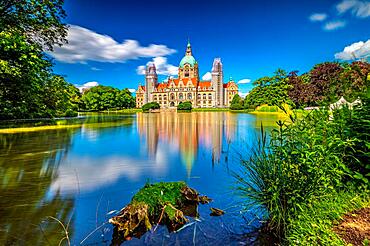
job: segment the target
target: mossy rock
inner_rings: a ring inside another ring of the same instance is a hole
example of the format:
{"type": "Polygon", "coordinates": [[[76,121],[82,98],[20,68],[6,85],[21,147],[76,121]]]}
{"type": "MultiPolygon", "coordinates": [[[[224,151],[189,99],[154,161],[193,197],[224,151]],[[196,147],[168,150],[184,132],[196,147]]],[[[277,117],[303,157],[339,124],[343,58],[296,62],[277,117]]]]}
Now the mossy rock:
{"type": "Polygon", "coordinates": [[[153,228],[154,225],[161,224],[167,226],[169,231],[176,231],[189,221],[185,216],[198,217],[197,208],[199,203],[207,203],[211,201],[211,199],[205,196],[200,196],[197,191],[187,186],[185,182],[159,182],[161,183],[147,184],[134,195],[130,203],[122,209],[120,213],[109,220],[109,222],[115,226],[116,236],[123,238],[123,241],[132,237],[140,237],[147,231],[153,228]]]}

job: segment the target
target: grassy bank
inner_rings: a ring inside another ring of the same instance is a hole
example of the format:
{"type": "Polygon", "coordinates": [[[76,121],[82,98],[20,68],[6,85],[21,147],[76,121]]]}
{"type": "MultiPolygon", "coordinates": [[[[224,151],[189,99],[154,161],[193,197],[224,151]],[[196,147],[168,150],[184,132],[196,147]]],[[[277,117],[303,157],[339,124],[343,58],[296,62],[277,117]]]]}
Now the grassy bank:
{"type": "Polygon", "coordinates": [[[236,175],[238,181],[241,194],[254,203],[267,209],[268,215],[266,228],[280,239],[283,244],[296,245],[340,245],[344,243],[332,230],[333,223],[344,214],[356,208],[369,205],[370,197],[369,188],[370,166],[368,162],[370,145],[368,132],[370,121],[369,99],[364,98],[362,107],[357,108],[352,111],[347,109],[336,110],[332,113],[324,110],[315,110],[302,117],[292,116],[292,123],[288,124],[280,120],[277,124],[278,128],[272,131],[269,142],[262,128],[259,144],[250,158],[242,163],[243,169],[242,175],[236,175]]]}
{"type": "MultiPolygon", "coordinates": [[[[133,113],[142,112],[142,109],[132,108],[131,109],[127,109],[113,110],[107,110],[96,112],[97,113],[133,113]]],[[[82,112],[85,113],[89,113],[87,112],[82,112]]]]}
{"type": "Polygon", "coordinates": [[[370,207],[370,196],[368,191],[362,189],[360,190],[354,187],[344,190],[335,191],[320,198],[308,202],[301,207],[297,214],[297,218],[290,221],[290,225],[286,234],[286,242],[290,245],[347,245],[333,230],[333,226],[337,224],[340,219],[347,213],[359,208],[370,207]]]}

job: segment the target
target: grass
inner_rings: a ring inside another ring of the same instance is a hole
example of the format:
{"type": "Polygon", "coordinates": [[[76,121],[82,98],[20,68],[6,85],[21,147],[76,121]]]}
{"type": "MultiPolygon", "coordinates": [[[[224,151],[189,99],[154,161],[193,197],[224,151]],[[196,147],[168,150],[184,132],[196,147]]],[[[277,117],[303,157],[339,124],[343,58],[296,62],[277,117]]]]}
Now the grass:
{"type": "Polygon", "coordinates": [[[133,113],[142,112],[143,110],[139,108],[133,108],[131,109],[127,109],[115,110],[111,110],[99,111],[102,113],[133,113]]]}
{"type": "Polygon", "coordinates": [[[73,125],[53,125],[43,126],[29,127],[11,128],[4,129],[0,129],[0,134],[8,134],[23,133],[40,131],[51,130],[63,129],[72,128],[78,128],[82,126],[80,125],[75,124],[73,125]]]}
{"type": "Polygon", "coordinates": [[[230,109],[228,108],[193,108],[192,111],[195,112],[211,112],[216,111],[214,112],[225,111],[230,111],[230,109]]]}
{"type": "Polygon", "coordinates": [[[186,187],[186,183],[181,181],[179,182],[162,182],[154,184],[147,184],[141,189],[136,193],[132,199],[132,203],[144,203],[148,205],[148,209],[150,213],[154,213],[155,214],[159,213],[165,204],[171,204],[175,206],[181,202],[183,198],[181,191],[182,188],[186,187]]]}
{"type": "Polygon", "coordinates": [[[352,188],[331,193],[320,199],[309,201],[301,207],[301,210],[297,214],[296,218],[290,221],[286,236],[287,243],[290,245],[346,245],[332,229],[334,223],[340,219],[345,213],[356,209],[370,206],[370,193],[367,191],[360,191],[352,188]]]}

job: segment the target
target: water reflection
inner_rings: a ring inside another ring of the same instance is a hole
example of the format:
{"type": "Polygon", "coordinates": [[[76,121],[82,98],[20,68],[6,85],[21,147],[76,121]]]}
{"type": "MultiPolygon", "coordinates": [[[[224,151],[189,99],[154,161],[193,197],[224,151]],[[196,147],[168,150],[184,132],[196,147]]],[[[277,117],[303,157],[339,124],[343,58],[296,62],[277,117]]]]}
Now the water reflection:
{"type": "Polygon", "coordinates": [[[223,146],[224,139],[226,139],[226,143],[230,143],[231,139],[234,138],[236,130],[235,121],[236,114],[228,113],[201,112],[197,113],[184,113],[138,114],[137,119],[137,126],[143,142],[146,142],[148,152],[152,156],[156,156],[159,149],[163,147],[160,143],[172,146],[174,148],[178,148],[180,152],[182,161],[186,168],[188,176],[190,176],[193,165],[199,149],[199,144],[203,144],[208,149],[212,149],[212,161],[217,163],[220,161],[220,157],[223,146]]]}
{"type": "Polygon", "coordinates": [[[90,115],[78,119],[58,121],[52,124],[72,124],[78,127],[63,130],[41,131],[9,135],[0,133],[0,245],[17,244],[46,244],[57,245],[64,235],[59,224],[47,218],[54,215],[65,224],[73,217],[70,227],[72,245],[77,245],[89,235],[84,244],[108,244],[112,238],[112,227],[107,225],[91,234],[99,225],[109,218],[108,211],[120,209],[129,203],[133,194],[147,182],[184,180],[192,187],[214,199],[212,206],[227,210],[227,214],[218,218],[210,218],[208,206],[202,206],[199,210],[202,221],[175,234],[170,234],[164,228],[160,228],[153,234],[144,235],[140,240],[125,241],[126,245],[192,243],[195,226],[198,233],[194,239],[197,244],[238,244],[239,236],[250,230],[245,226],[249,223],[256,224],[252,210],[240,216],[242,208],[239,197],[232,193],[233,178],[229,173],[229,165],[238,166],[241,153],[249,153],[257,138],[261,122],[270,128],[279,117],[221,112],[201,112],[197,113],[173,113],[114,115],[90,115]]]}
{"type": "Polygon", "coordinates": [[[61,227],[57,222],[48,218],[48,216],[53,216],[59,219],[62,223],[67,224],[71,216],[74,200],[67,198],[62,198],[58,192],[48,195],[49,187],[56,174],[56,169],[68,152],[71,142],[71,136],[74,130],[65,130],[54,133],[47,132],[41,133],[6,135],[0,135],[0,176],[1,180],[0,193],[0,245],[37,245],[46,244],[57,245],[64,236],[61,232],[61,227]]]}

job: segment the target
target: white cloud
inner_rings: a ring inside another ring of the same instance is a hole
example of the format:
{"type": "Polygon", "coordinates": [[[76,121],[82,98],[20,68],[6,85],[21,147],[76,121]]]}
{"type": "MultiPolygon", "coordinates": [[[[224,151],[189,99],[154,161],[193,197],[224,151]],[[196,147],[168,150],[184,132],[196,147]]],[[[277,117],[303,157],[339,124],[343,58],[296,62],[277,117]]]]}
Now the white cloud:
{"type": "Polygon", "coordinates": [[[206,81],[210,81],[212,78],[212,74],[209,72],[205,73],[202,77],[202,80],[206,81]]]}
{"type": "MultiPolygon", "coordinates": [[[[162,75],[177,75],[178,73],[178,67],[175,66],[167,63],[167,59],[168,58],[159,56],[159,57],[152,58],[154,59],[146,64],[154,63],[156,67],[157,74],[162,75]]],[[[138,66],[136,70],[138,75],[144,75],[145,73],[145,65],[140,65],[142,66],[138,66]]]]}
{"type": "Polygon", "coordinates": [[[332,21],[325,23],[325,25],[323,27],[324,30],[331,31],[336,30],[340,28],[342,28],[346,26],[346,22],[341,20],[335,20],[337,21],[332,21]]]}
{"type": "Polygon", "coordinates": [[[165,56],[176,52],[176,50],[168,48],[167,46],[163,45],[150,44],[149,46],[141,46],[137,40],[126,40],[121,43],[119,43],[109,36],[100,34],[88,29],[79,26],[71,25],[68,31],[68,44],[63,45],[62,47],[56,46],[53,52],[49,52],[49,54],[59,61],[69,63],[83,63],[87,61],[112,62],[110,63],[119,62],[124,62],[131,59],[136,59],[142,57],[150,57],[165,56]]]}
{"type": "Polygon", "coordinates": [[[327,14],[323,13],[312,13],[314,14],[310,15],[309,20],[310,18],[310,21],[314,22],[318,22],[323,21],[327,18],[327,14]]]}
{"type": "Polygon", "coordinates": [[[130,89],[132,88],[128,89],[130,91],[128,92],[135,93],[136,91],[136,89],[130,89]]]}
{"type": "Polygon", "coordinates": [[[91,81],[89,82],[88,82],[82,85],[75,85],[79,90],[81,93],[84,89],[88,89],[99,85],[99,83],[95,81],[91,81]]]}
{"type": "Polygon", "coordinates": [[[356,0],[344,0],[335,6],[339,14],[342,14],[348,12],[349,10],[352,14],[353,15],[357,17],[362,18],[370,17],[370,1],[356,0]]]}
{"type": "Polygon", "coordinates": [[[238,84],[246,84],[251,82],[251,79],[242,79],[238,81],[238,84]]]}
{"type": "Polygon", "coordinates": [[[69,159],[58,167],[58,174],[56,180],[54,180],[51,186],[51,191],[59,191],[65,194],[71,194],[79,192],[86,192],[110,185],[121,178],[133,181],[139,180],[147,172],[158,174],[163,176],[167,171],[167,164],[168,162],[165,155],[159,150],[158,151],[155,159],[148,161],[137,160],[130,157],[114,156],[95,158],[75,156],[69,157],[69,159]],[[132,165],[132,163],[136,163],[138,165],[132,165]]]}
{"type": "Polygon", "coordinates": [[[91,67],[91,70],[96,71],[101,71],[102,69],[95,67],[91,67]]]}
{"type": "Polygon", "coordinates": [[[365,42],[362,41],[354,43],[350,45],[345,47],[343,51],[335,54],[335,58],[337,59],[344,60],[349,60],[365,58],[365,59],[370,57],[370,39],[365,42]]]}

